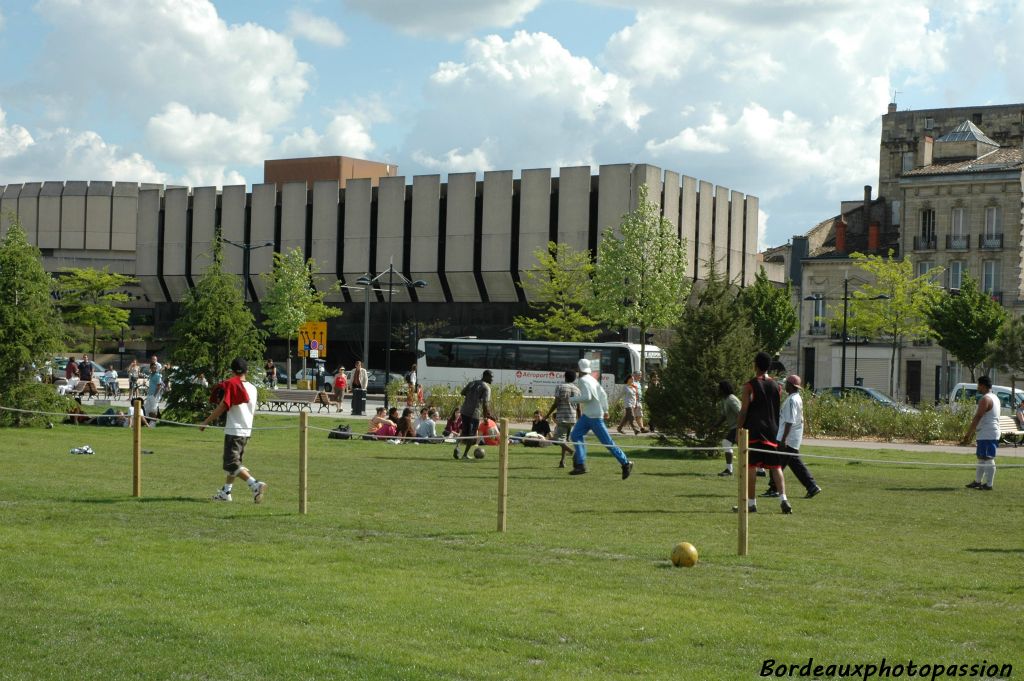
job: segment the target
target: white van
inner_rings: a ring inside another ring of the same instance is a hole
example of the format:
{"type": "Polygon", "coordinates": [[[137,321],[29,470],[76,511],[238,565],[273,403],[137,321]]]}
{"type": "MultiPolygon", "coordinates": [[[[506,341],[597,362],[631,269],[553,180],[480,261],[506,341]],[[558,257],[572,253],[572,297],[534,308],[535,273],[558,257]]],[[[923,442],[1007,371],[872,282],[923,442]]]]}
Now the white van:
{"type": "MultiPolygon", "coordinates": [[[[1012,416],[1014,408],[1024,401],[1024,390],[1016,389],[1015,398],[1011,405],[1011,388],[1007,386],[993,385],[992,390],[1001,403],[1001,414],[1012,416]]],[[[979,397],[976,383],[958,383],[951,392],[949,399],[951,408],[955,410],[962,402],[976,403],[979,397]]]]}

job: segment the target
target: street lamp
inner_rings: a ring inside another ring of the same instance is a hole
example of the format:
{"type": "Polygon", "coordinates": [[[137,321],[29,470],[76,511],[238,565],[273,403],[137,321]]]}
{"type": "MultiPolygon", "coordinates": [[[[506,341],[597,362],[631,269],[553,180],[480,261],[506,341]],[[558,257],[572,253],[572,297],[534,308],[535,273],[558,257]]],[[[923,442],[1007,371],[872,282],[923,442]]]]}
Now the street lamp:
{"type": "MultiPolygon", "coordinates": [[[[850,299],[848,286],[849,282],[848,278],[844,277],[843,302],[843,322],[841,340],[841,391],[845,393],[846,383],[846,365],[847,349],[848,303],[850,299]]],[[[805,301],[812,301],[827,300],[827,298],[818,294],[814,294],[804,298],[805,301]]],[[[891,297],[885,294],[881,294],[868,298],[862,300],[887,300],[891,297]]]]}
{"type": "Polygon", "coordinates": [[[249,292],[250,256],[250,252],[255,249],[274,246],[274,241],[269,241],[257,244],[243,243],[235,242],[231,240],[221,237],[221,241],[239,248],[243,251],[243,295],[244,301],[247,305],[249,301],[249,292]]]}
{"type": "Polygon", "coordinates": [[[389,402],[387,390],[387,384],[390,378],[391,356],[392,313],[393,301],[393,294],[396,283],[407,288],[426,288],[427,282],[423,280],[411,280],[395,270],[392,261],[389,265],[387,270],[373,277],[365,275],[356,280],[357,284],[363,285],[366,289],[364,320],[364,367],[368,365],[369,329],[369,310],[370,286],[386,275],[387,275],[388,304],[387,309],[387,332],[385,363],[384,392],[384,407],[389,409],[389,402]],[[397,276],[398,282],[394,281],[397,276]]]}

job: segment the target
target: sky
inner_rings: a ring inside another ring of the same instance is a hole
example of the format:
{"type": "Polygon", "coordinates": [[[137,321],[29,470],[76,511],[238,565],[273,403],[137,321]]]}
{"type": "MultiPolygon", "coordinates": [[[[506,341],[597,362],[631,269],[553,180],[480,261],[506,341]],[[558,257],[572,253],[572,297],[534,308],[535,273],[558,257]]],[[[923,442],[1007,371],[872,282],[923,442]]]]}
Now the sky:
{"type": "Polygon", "coordinates": [[[864,184],[877,185],[881,117],[894,97],[900,110],[1024,102],[1024,70],[1017,45],[1024,30],[1024,1],[784,0],[776,2],[660,0],[0,0],[0,184],[55,180],[106,180],[203,186],[262,182],[263,159],[340,154],[395,163],[406,178],[422,174],[645,162],[760,197],[761,247],[780,245],[838,211],[840,201],[862,198],[864,184]]]}

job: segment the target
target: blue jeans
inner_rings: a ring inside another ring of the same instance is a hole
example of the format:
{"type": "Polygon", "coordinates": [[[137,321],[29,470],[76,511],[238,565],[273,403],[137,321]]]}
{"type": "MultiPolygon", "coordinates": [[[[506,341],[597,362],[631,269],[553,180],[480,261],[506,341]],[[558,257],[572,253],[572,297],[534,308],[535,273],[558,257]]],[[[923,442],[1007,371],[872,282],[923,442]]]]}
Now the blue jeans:
{"type": "Polygon", "coordinates": [[[622,449],[615,445],[602,418],[596,418],[582,415],[570,433],[570,441],[574,443],[575,451],[573,460],[575,466],[584,466],[586,461],[586,447],[583,443],[583,439],[588,432],[593,432],[601,443],[608,446],[608,448],[620,464],[625,465],[629,461],[622,449]]]}

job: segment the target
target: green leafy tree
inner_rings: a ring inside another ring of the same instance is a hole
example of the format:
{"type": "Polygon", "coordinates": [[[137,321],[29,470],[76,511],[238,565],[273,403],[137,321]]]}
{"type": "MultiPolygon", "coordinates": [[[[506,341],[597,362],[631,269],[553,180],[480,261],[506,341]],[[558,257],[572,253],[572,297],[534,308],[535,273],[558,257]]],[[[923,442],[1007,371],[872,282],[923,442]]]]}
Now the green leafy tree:
{"type": "Polygon", "coordinates": [[[932,332],[928,322],[928,313],[942,290],[934,281],[941,272],[941,268],[936,268],[923,275],[915,276],[913,263],[909,259],[896,260],[891,249],[887,257],[857,253],[850,255],[857,267],[870,276],[871,281],[862,285],[849,298],[849,316],[856,317],[858,327],[869,337],[886,337],[889,341],[891,349],[889,393],[895,395],[895,368],[897,364],[897,353],[906,341],[929,338],[932,332]]]}
{"type": "Polygon", "coordinates": [[[1008,317],[1002,306],[981,290],[974,279],[965,275],[959,294],[939,296],[928,311],[927,317],[928,323],[939,345],[947,350],[970,371],[972,381],[976,380],[976,369],[984,363],[991,353],[990,344],[996,337],[1008,317]]]}
{"type": "Polygon", "coordinates": [[[178,317],[172,329],[172,336],[177,339],[170,355],[174,370],[167,378],[172,386],[167,395],[166,417],[176,421],[193,422],[203,419],[213,407],[209,402],[210,389],[196,382],[201,373],[213,385],[229,375],[231,361],[236,357],[246,358],[255,371],[260,365],[265,347],[265,332],[257,328],[252,314],[244,302],[237,277],[223,272],[221,251],[218,243],[214,250],[212,262],[198,283],[184,297],[178,317]]]}
{"type": "Polygon", "coordinates": [[[319,271],[313,259],[305,260],[301,250],[296,248],[287,253],[275,253],[273,271],[260,276],[267,278],[267,292],[261,306],[262,311],[265,316],[264,325],[273,335],[287,339],[289,386],[291,378],[292,339],[296,338],[303,324],[312,321],[321,321],[341,315],[341,310],[324,304],[325,292],[318,291],[313,283],[314,277],[319,271]]]}
{"type": "Polygon", "coordinates": [[[58,282],[61,306],[65,321],[87,328],[91,331],[91,350],[94,358],[97,352],[97,332],[101,330],[116,331],[128,325],[129,311],[117,305],[129,302],[132,297],[122,289],[138,282],[131,276],[110,272],[107,266],[101,270],[90,268],[67,268],[58,282]]]}
{"type": "Polygon", "coordinates": [[[1024,376],[1024,318],[1020,317],[1006,318],[994,339],[987,344],[988,358],[990,365],[1009,372],[1011,377],[1024,376]]]}
{"type": "Polygon", "coordinates": [[[738,301],[749,319],[759,351],[763,351],[776,357],[797,330],[799,325],[798,315],[792,300],[792,283],[787,281],[785,287],[778,287],[770,281],[763,266],[756,275],[754,283],[741,291],[738,301]]]}
{"type": "Polygon", "coordinates": [[[737,387],[751,376],[753,358],[758,350],[752,326],[747,316],[739,313],[735,291],[712,264],[706,283],[695,304],[685,308],[676,327],[676,340],[667,350],[667,364],[660,372],[660,383],[649,387],[646,396],[651,413],[660,430],[694,446],[717,445],[723,433],[736,424],[721,425],[717,408],[719,381],[727,380],[737,387]]]}
{"type": "Polygon", "coordinates": [[[520,284],[526,290],[531,301],[529,306],[536,316],[517,316],[514,320],[514,325],[522,330],[526,337],[534,340],[575,341],[589,341],[595,339],[600,331],[596,327],[598,322],[587,314],[586,309],[593,303],[593,287],[591,279],[594,269],[589,250],[577,251],[567,244],[548,242],[547,247],[534,251],[538,265],[526,271],[526,280],[520,284]]]}
{"type": "MultiPolygon", "coordinates": [[[[36,373],[63,346],[61,317],[52,297],[53,278],[43,269],[40,250],[31,245],[18,221],[12,217],[12,222],[0,246],[0,403],[16,408],[39,411],[65,411],[66,400],[59,398],[54,388],[36,383],[36,373]]],[[[46,421],[46,417],[3,411],[0,415],[0,425],[23,425],[46,421]]]]}
{"type": "Polygon", "coordinates": [[[641,351],[645,352],[647,330],[657,327],[670,327],[678,321],[687,301],[690,285],[685,276],[685,244],[678,236],[675,227],[661,215],[659,208],[648,200],[647,185],[640,185],[637,209],[623,216],[620,227],[621,237],[617,237],[612,229],[605,229],[600,243],[594,273],[594,297],[589,310],[595,318],[620,327],[636,326],[640,330],[641,351]]]}

